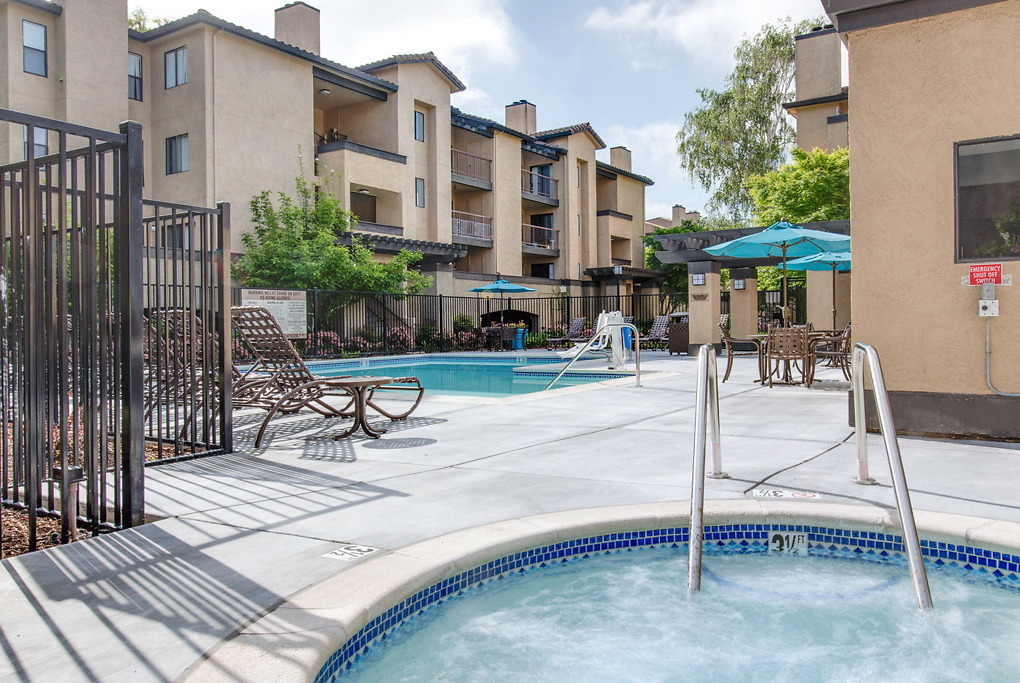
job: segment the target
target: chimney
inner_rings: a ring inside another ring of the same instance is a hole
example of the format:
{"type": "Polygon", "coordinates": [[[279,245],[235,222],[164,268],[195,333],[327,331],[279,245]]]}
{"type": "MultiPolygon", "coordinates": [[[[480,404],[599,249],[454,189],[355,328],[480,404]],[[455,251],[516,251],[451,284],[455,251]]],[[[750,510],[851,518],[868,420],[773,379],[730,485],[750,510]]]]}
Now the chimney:
{"type": "Polygon", "coordinates": [[[319,9],[298,0],[275,10],[275,38],[281,41],[316,55],[320,54],[320,18],[319,9]]]}
{"type": "Polygon", "coordinates": [[[625,171],[631,171],[631,151],[625,147],[620,146],[610,148],[610,165],[625,171]]]}
{"type": "Polygon", "coordinates": [[[512,129],[532,136],[537,131],[536,118],[536,106],[525,100],[520,100],[505,107],[505,116],[506,126],[512,129]]]}
{"type": "Polygon", "coordinates": [[[828,28],[817,27],[810,32],[796,37],[795,44],[795,96],[797,100],[809,99],[839,94],[841,90],[841,42],[838,33],[828,28]]]}
{"type": "Polygon", "coordinates": [[[688,212],[684,206],[677,204],[672,207],[672,226],[678,226],[685,220],[689,220],[696,223],[700,220],[700,213],[696,211],[692,211],[688,212]]]}

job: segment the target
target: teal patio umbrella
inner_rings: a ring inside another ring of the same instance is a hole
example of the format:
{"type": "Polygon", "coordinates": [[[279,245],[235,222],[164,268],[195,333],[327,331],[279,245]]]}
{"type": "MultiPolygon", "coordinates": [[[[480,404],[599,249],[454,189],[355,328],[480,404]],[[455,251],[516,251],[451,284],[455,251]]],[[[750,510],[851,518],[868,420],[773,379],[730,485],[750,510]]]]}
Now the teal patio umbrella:
{"type": "Polygon", "coordinates": [[[809,270],[824,271],[831,269],[833,282],[833,305],[832,309],[833,323],[833,329],[836,330],[836,273],[851,270],[851,255],[849,251],[841,252],[824,252],[792,260],[785,264],[785,269],[803,271],[809,270]]]}
{"type": "Polygon", "coordinates": [[[492,283],[474,288],[469,289],[468,292],[487,293],[499,293],[501,300],[501,325],[503,322],[503,317],[505,306],[503,303],[503,295],[508,292],[513,293],[533,292],[537,290],[522,285],[518,285],[505,280],[497,273],[497,280],[492,283]]]}
{"type": "Polygon", "coordinates": [[[710,247],[706,247],[704,251],[714,255],[735,258],[752,258],[783,257],[783,302],[784,320],[788,316],[786,266],[788,257],[801,257],[824,252],[837,252],[848,251],[850,247],[850,236],[809,229],[794,225],[784,220],[776,223],[761,231],[710,247]]]}

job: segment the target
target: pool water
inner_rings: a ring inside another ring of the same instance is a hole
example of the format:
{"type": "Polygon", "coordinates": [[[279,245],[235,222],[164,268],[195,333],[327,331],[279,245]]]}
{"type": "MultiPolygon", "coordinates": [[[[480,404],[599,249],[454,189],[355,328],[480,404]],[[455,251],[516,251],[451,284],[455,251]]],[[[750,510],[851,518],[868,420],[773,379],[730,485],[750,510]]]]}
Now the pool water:
{"type": "Polygon", "coordinates": [[[945,568],[929,570],[935,611],[923,612],[916,608],[906,565],[871,564],[837,559],[758,555],[705,556],[702,592],[689,599],[686,592],[686,550],[657,548],[621,552],[558,564],[493,581],[436,605],[398,628],[364,655],[340,680],[377,681],[513,681],[561,680],[656,681],[804,681],[1011,681],[1020,669],[1020,593],[966,577],[964,570],[945,568]]]}
{"type": "MultiPolygon", "coordinates": [[[[544,390],[560,367],[553,368],[552,361],[563,363],[559,358],[545,360],[520,356],[497,361],[489,360],[475,360],[469,357],[426,357],[397,361],[369,361],[356,365],[350,363],[310,365],[315,374],[326,377],[348,375],[416,376],[430,395],[464,395],[502,398],[544,390]],[[549,366],[541,375],[514,373],[514,369],[523,366],[549,366]]],[[[602,381],[620,376],[606,373],[571,373],[559,380],[553,388],[559,388],[602,381]]]]}

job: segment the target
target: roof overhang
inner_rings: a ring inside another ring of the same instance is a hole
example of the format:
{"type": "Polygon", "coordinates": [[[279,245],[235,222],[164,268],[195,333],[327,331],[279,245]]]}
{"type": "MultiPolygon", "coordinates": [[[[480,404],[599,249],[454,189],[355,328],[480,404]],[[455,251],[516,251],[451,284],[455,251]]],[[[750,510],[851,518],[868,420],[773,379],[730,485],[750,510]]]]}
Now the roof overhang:
{"type": "Polygon", "coordinates": [[[626,266],[622,266],[620,270],[620,274],[616,274],[616,266],[609,266],[607,267],[596,267],[584,269],[584,273],[589,276],[592,280],[599,281],[634,280],[652,280],[660,282],[665,280],[666,275],[660,271],[626,266]]]}
{"type": "Polygon", "coordinates": [[[388,254],[395,254],[403,250],[422,252],[424,263],[452,263],[466,256],[468,252],[468,247],[463,245],[416,240],[388,235],[373,234],[353,232],[342,232],[337,239],[337,243],[346,246],[350,246],[356,236],[367,242],[373,251],[388,254]]]}
{"type": "Polygon", "coordinates": [[[840,33],[870,28],[919,19],[926,17],[1001,2],[1005,0],[822,0],[823,7],[832,22],[840,33]]]}

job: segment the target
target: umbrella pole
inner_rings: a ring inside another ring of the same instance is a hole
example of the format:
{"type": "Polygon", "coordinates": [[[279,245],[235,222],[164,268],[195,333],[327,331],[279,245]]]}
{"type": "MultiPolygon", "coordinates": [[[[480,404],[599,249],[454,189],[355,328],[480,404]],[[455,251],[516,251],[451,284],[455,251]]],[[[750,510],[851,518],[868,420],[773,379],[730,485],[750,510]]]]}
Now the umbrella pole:
{"type": "Polygon", "coordinates": [[[832,270],[832,305],[833,331],[836,331],[836,319],[837,315],[836,304],[836,263],[831,264],[832,270]]]}
{"type": "Polygon", "coordinates": [[[787,279],[787,246],[783,246],[782,249],[783,263],[782,286],[783,316],[784,326],[789,327],[790,323],[790,318],[788,306],[787,279]]]}

